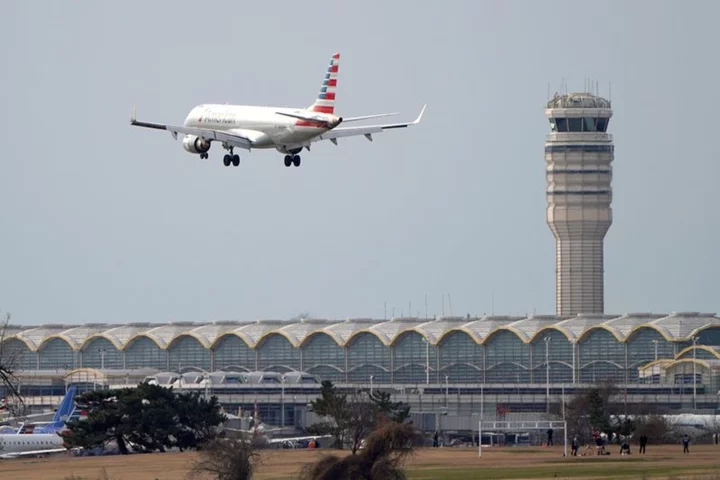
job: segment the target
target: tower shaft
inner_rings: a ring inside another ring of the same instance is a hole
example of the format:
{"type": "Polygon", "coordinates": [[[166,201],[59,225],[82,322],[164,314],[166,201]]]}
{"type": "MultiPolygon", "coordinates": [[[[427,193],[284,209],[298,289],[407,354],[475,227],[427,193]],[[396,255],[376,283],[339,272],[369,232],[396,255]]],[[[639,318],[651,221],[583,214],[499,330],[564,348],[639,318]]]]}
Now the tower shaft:
{"type": "Polygon", "coordinates": [[[556,313],[564,316],[582,313],[604,314],[604,238],[612,222],[611,191],[612,168],[611,163],[614,158],[614,148],[611,135],[607,134],[607,126],[612,115],[608,100],[588,94],[571,94],[556,97],[549,102],[546,114],[550,120],[552,132],[546,140],[545,151],[547,186],[547,222],[556,239],[556,313]]]}

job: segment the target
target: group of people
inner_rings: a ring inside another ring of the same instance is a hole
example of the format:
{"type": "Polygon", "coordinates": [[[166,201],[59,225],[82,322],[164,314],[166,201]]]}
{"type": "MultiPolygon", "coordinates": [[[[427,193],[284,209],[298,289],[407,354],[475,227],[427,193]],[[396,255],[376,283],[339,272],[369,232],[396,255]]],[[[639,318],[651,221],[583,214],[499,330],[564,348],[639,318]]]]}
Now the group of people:
{"type": "MultiPolygon", "coordinates": [[[[593,439],[596,444],[596,455],[609,455],[605,448],[605,442],[602,436],[597,432],[593,432],[593,439]]],[[[628,437],[622,437],[620,444],[620,455],[624,456],[632,454],[628,437]]],[[[639,454],[645,454],[648,442],[648,436],[643,434],[638,438],[639,448],[639,454]]],[[[571,456],[577,456],[579,451],[580,445],[579,437],[575,435],[572,440],[571,445],[571,456]]],[[[682,438],[683,454],[689,454],[689,445],[690,441],[689,437],[686,433],[682,438]]],[[[592,447],[588,443],[584,451],[580,456],[585,456],[592,453],[592,447]]],[[[552,432],[548,431],[548,445],[551,445],[552,432]]]]}

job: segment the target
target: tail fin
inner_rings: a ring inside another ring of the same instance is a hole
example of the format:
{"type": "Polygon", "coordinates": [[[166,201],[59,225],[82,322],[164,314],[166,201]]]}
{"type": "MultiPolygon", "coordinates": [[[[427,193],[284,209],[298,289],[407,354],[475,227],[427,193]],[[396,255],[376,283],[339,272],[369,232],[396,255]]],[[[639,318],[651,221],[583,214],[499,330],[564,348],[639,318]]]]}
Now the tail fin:
{"type": "Polygon", "coordinates": [[[52,421],[45,425],[40,426],[34,429],[34,433],[51,433],[56,432],[62,429],[75,410],[75,403],[74,398],[76,395],[76,386],[72,385],[68,389],[64,397],[54,415],[52,421]]]}
{"type": "Polygon", "coordinates": [[[335,53],[332,57],[324,78],[322,86],[315,103],[308,109],[312,111],[322,113],[334,114],[334,109],[336,94],[338,69],[340,56],[339,53],[335,53]]]}
{"type": "Polygon", "coordinates": [[[64,423],[69,417],[73,411],[75,406],[74,398],[76,394],[76,385],[71,385],[68,389],[66,394],[54,415],[53,423],[58,422],[64,423]]]}

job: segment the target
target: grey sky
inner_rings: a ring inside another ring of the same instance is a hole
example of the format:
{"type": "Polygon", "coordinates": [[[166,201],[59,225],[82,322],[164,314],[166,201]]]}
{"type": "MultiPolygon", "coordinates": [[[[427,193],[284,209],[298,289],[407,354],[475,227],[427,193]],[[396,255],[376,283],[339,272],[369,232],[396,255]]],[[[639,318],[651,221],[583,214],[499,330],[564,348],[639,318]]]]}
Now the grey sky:
{"type": "Polygon", "coordinates": [[[564,77],[571,90],[582,90],[585,76],[599,80],[603,94],[611,81],[614,116],[609,127],[615,138],[613,224],[606,238],[606,312],[718,311],[720,143],[716,142],[720,2],[447,1],[443,2],[253,2],[124,2],[15,2],[5,5],[0,41],[3,50],[2,185],[0,192],[0,309],[12,312],[15,323],[104,322],[285,318],[305,310],[318,317],[383,316],[383,301],[397,314],[424,313],[424,295],[428,294],[429,314],[441,314],[441,293],[450,293],[455,315],[490,313],[494,297],[494,313],[554,313],[554,239],[545,221],[543,142],[550,128],[543,112],[549,81],[555,91],[564,77]],[[345,116],[394,111],[411,120],[426,102],[429,111],[419,127],[377,135],[373,144],[361,138],[316,145],[299,168],[285,168],[280,153],[268,150],[242,154],[240,168],[224,168],[216,145],[205,162],[188,153],[168,134],[128,126],[133,103],[141,120],[180,123],[193,105],[212,102],[303,107],[312,104],[331,54],[341,52],[337,107],[345,116]]]}

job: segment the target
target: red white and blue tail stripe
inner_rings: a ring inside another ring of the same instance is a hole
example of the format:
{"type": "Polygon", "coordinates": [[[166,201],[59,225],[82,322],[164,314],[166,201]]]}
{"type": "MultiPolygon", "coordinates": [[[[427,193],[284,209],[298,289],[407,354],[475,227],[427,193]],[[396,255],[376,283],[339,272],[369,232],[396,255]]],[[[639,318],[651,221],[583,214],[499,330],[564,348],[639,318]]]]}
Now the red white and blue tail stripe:
{"type": "Polygon", "coordinates": [[[332,57],[324,78],[322,86],[315,102],[310,108],[310,110],[320,113],[334,114],[334,108],[336,96],[337,80],[340,54],[336,52],[332,57]]]}

